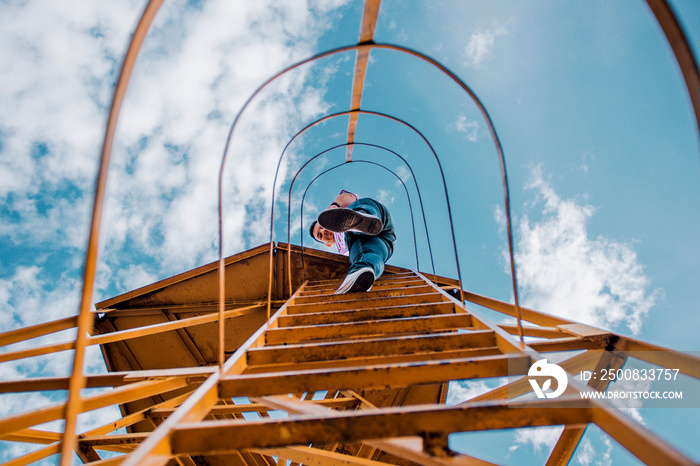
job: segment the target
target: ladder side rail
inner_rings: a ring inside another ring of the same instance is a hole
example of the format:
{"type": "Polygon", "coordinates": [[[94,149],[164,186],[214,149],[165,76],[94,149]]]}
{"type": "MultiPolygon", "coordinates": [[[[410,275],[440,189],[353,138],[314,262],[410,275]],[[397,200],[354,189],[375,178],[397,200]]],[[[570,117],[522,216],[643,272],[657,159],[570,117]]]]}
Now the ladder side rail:
{"type": "MultiPolygon", "coordinates": [[[[115,404],[122,404],[178,389],[186,388],[190,383],[186,378],[173,378],[161,380],[151,380],[136,382],[128,386],[121,387],[101,393],[87,396],[82,398],[81,409],[79,413],[87,412],[115,404]]],[[[63,415],[67,402],[60,402],[37,410],[13,415],[0,420],[0,437],[26,428],[60,419],[63,415]]]]}
{"type": "MultiPolygon", "coordinates": [[[[200,316],[185,318],[173,321],[143,326],[138,328],[122,330],[94,336],[86,337],[84,345],[89,346],[111,343],[152,335],[169,331],[209,323],[215,321],[219,318],[219,314],[208,314],[200,316]]],[[[13,351],[0,354],[0,363],[74,349],[74,342],[69,341],[20,350],[13,351]]],[[[226,311],[223,318],[229,318],[245,314],[260,308],[260,303],[252,306],[226,311]]]]}
{"type": "Polygon", "coordinates": [[[15,329],[0,333],[0,347],[22,342],[36,338],[76,327],[78,320],[77,315],[68,317],[21,328],[15,329]]]}
{"type": "Polygon", "coordinates": [[[124,462],[124,466],[159,465],[165,465],[173,455],[172,432],[180,423],[200,421],[208,414],[210,410],[220,399],[220,381],[225,376],[240,373],[244,370],[247,363],[245,359],[248,348],[263,345],[266,329],[276,327],[278,317],[286,313],[288,305],[294,302],[294,300],[308,282],[304,282],[301,286],[280,309],[238,348],[225,363],[222,370],[214,373],[171,415],[151,433],[138,449],[131,454],[124,462]]]}
{"type": "MultiPolygon", "coordinates": [[[[591,327],[586,325],[538,311],[521,308],[524,320],[540,325],[549,325],[572,335],[579,335],[574,331],[578,327],[586,327],[609,335],[609,339],[617,342],[618,351],[634,352],[631,356],[661,367],[674,369],[678,368],[680,372],[700,380],[700,358],[684,353],[624,336],[591,327]]],[[[494,311],[515,317],[515,306],[509,303],[478,295],[464,290],[467,301],[483,306],[494,311]]],[[[506,331],[508,326],[502,326],[506,331]]]]}
{"type": "MultiPolygon", "coordinates": [[[[623,415],[605,400],[591,399],[589,404],[592,415],[592,421],[622,445],[631,453],[648,464],[694,464],[693,462],[654,434],[642,427],[639,423],[628,417],[623,415]]],[[[497,338],[502,338],[504,348],[517,347],[517,342],[512,341],[510,335],[503,330],[478,315],[478,311],[472,310],[471,313],[474,319],[480,321],[483,325],[496,331],[497,338]]],[[[569,381],[567,391],[592,392],[592,388],[579,382],[566,370],[569,381]]],[[[529,357],[532,363],[543,358],[542,354],[521,342],[523,347],[522,351],[529,357]]],[[[445,291],[434,285],[439,290],[449,296],[445,291]]],[[[676,356],[685,356],[681,352],[676,356]]],[[[422,276],[418,271],[417,275],[422,276]]],[[[678,357],[677,359],[686,359],[678,357]]]]}

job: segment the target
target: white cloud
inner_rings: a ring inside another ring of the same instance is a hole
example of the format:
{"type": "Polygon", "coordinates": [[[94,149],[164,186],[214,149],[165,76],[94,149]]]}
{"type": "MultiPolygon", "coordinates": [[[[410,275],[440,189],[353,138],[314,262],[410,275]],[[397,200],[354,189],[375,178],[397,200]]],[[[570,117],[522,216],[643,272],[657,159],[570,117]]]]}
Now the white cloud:
{"type": "MultiPolygon", "coordinates": [[[[39,392],[31,392],[18,394],[12,393],[0,395],[0,417],[5,417],[17,412],[25,411],[27,406],[38,408],[49,406],[57,402],[57,400],[49,398],[45,393],[39,392]]],[[[4,462],[24,456],[45,446],[30,443],[20,442],[0,441],[0,460],[4,462]]],[[[37,463],[31,463],[43,466],[56,465],[56,456],[37,463]]],[[[57,423],[47,423],[42,426],[47,430],[51,430],[56,431],[61,426],[57,423]]]]}
{"type": "Polygon", "coordinates": [[[646,426],[647,424],[643,417],[639,408],[635,407],[620,407],[619,410],[640,424],[646,426]]]}
{"type": "Polygon", "coordinates": [[[509,450],[513,452],[522,446],[530,445],[536,453],[537,452],[544,448],[550,451],[554,448],[563,430],[563,426],[547,426],[543,427],[539,427],[523,428],[515,430],[515,443],[509,450]]]}
{"type": "Polygon", "coordinates": [[[17,267],[12,276],[5,279],[0,279],[0,304],[2,311],[0,323],[4,324],[2,328],[28,326],[76,314],[79,301],[79,290],[77,280],[67,278],[60,280],[58,285],[46,282],[41,275],[42,269],[39,265],[17,267]]]}
{"type": "Polygon", "coordinates": [[[630,245],[614,241],[602,236],[590,238],[587,221],[595,212],[593,206],[580,204],[573,200],[561,198],[543,178],[540,169],[535,169],[529,189],[536,191],[537,199],[532,208],[542,205],[542,220],[532,222],[527,215],[522,218],[515,236],[517,243],[516,264],[523,305],[542,311],[599,327],[608,328],[624,326],[634,333],[639,333],[644,317],[662,294],[662,289],[649,292],[650,282],[630,245]]]}
{"type": "Polygon", "coordinates": [[[576,453],[576,460],[578,464],[584,465],[588,465],[593,464],[593,461],[596,455],[594,454],[596,453],[589,439],[585,438],[580,444],[577,448],[576,453]]]}
{"type": "MultiPolygon", "coordinates": [[[[196,7],[183,0],[174,0],[163,5],[140,54],[124,104],[113,149],[102,228],[96,299],[106,298],[214,259],[217,251],[217,178],[224,146],[232,119],[255,88],[275,72],[317,51],[317,39],[333,24],[326,12],[346,2],[207,1],[196,7]]],[[[0,332],[77,314],[81,292],[81,275],[97,166],[113,88],[128,41],[144,8],[144,1],[98,2],[27,0],[0,4],[0,100],[9,111],[0,112],[0,202],[4,211],[0,227],[0,246],[19,252],[11,257],[0,257],[0,332]]],[[[312,72],[323,76],[324,70],[307,65],[268,87],[243,115],[234,137],[226,173],[225,242],[227,254],[268,241],[272,176],[284,142],[306,122],[325,110],[323,86],[308,85],[312,72]]],[[[71,352],[0,364],[2,379],[68,374],[72,361],[71,352]]],[[[70,339],[66,332],[7,347],[5,351],[70,339]]],[[[91,373],[105,370],[98,348],[88,349],[86,370],[91,373]]],[[[12,399],[12,409],[23,410],[27,404],[12,399]]],[[[0,446],[0,460],[10,458],[9,449],[0,446]]],[[[38,407],[40,401],[32,394],[25,399],[38,407]]]]}
{"type": "MultiPolygon", "coordinates": [[[[560,437],[563,427],[561,426],[543,426],[545,427],[522,428],[514,430],[515,439],[514,444],[509,447],[509,455],[513,454],[517,450],[522,447],[530,446],[536,453],[544,448],[548,450],[552,449],[560,437]]],[[[472,399],[476,397],[508,383],[508,378],[499,378],[495,379],[470,381],[469,380],[457,381],[450,382],[446,403],[448,405],[455,405],[472,399]]]]}
{"type": "Polygon", "coordinates": [[[117,275],[126,288],[130,290],[136,289],[147,285],[157,281],[157,277],[150,273],[141,265],[132,265],[118,271],[117,270],[117,275]]]}
{"type": "Polygon", "coordinates": [[[470,38],[465,48],[465,65],[476,67],[492,56],[495,45],[496,38],[507,34],[506,27],[497,25],[489,29],[473,33],[470,38]]]}
{"type": "MultiPolygon", "coordinates": [[[[162,277],[214,259],[217,251],[217,176],[230,122],[252,91],[276,71],[313,53],[316,39],[333,24],[325,13],[345,2],[312,2],[317,11],[311,12],[306,1],[277,3],[207,1],[199,8],[189,9],[184,1],[167,2],[160,10],[139,58],[121,115],[112,158],[101,238],[100,287],[124,292],[134,284],[132,275],[111,272],[137,266],[142,280],[162,277]]],[[[47,257],[57,251],[71,256],[71,267],[81,267],[92,200],[92,189],[112,88],[124,51],[143,6],[141,1],[121,2],[117,5],[98,3],[77,8],[75,3],[34,0],[2,7],[0,18],[0,41],[13,45],[0,49],[0,99],[14,110],[0,115],[0,198],[10,216],[0,224],[0,235],[18,248],[50,247],[47,257]]],[[[244,113],[234,136],[226,177],[225,232],[226,254],[267,241],[272,177],[283,144],[300,123],[326,110],[322,88],[307,85],[313,67],[306,66],[273,83],[244,113]]]]}
{"type": "Polygon", "coordinates": [[[508,378],[497,378],[495,379],[470,381],[470,380],[453,381],[449,383],[448,393],[446,401],[446,405],[455,405],[472,399],[473,398],[493,390],[508,383],[508,378]]]}
{"type": "MultiPolygon", "coordinates": [[[[647,425],[639,409],[643,407],[643,398],[613,398],[607,401],[631,418],[642,425],[647,425]]],[[[651,390],[652,380],[637,380],[619,379],[612,383],[607,390],[609,392],[648,392],[651,390]]]]}
{"type": "MultiPolygon", "coordinates": [[[[80,280],[65,275],[54,282],[46,280],[42,274],[42,268],[38,266],[17,267],[13,276],[0,280],[0,328],[7,330],[25,327],[77,314],[80,298],[80,280]]],[[[70,350],[35,357],[0,363],[0,380],[12,380],[40,374],[44,376],[68,376],[72,370],[73,354],[70,350]]],[[[36,338],[1,347],[0,352],[7,352],[48,345],[55,343],[73,341],[76,333],[73,328],[36,338]]],[[[86,372],[92,373],[105,372],[103,357],[97,347],[89,347],[86,352],[86,372]]],[[[10,405],[13,410],[22,410],[26,405],[14,403],[10,405]]]]}
{"type": "MultiPolygon", "coordinates": [[[[401,165],[396,169],[396,173],[403,182],[407,184],[411,181],[412,177],[411,171],[405,166],[401,165]]],[[[397,180],[397,186],[401,184],[397,180]]]]}
{"type": "MultiPolygon", "coordinates": [[[[125,149],[143,146],[144,137],[148,137],[146,145],[134,155],[123,157],[114,175],[119,181],[110,185],[112,219],[116,227],[105,240],[113,242],[112,252],[126,241],[133,241],[161,264],[182,269],[214,259],[218,243],[217,196],[218,172],[230,122],[245,100],[258,85],[281,68],[312,53],[311,44],[303,40],[308,31],[320,27],[302,4],[286,4],[280,8],[264,3],[231,4],[227,2],[211,2],[204,5],[203,11],[181,25],[185,33],[180,45],[165,55],[152,55],[132,84],[119,135],[125,149]],[[279,23],[266,20],[280,15],[286,20],[279,23]]],[[[246,109],[234,133],[227,161],[224,185],[225,245],[226,255],[268,240],[269,234],[269,207],[274,169],[284,143],[301,122],[326,110],[320,89],[305,85],[310,69],[306,67],[290,74],[272,84],[246,109]]],[[[180,12],[167,10],[164,14],[166,23],[180,12]]],[[[117,260],[120,254],[114,254],[106,260],[117,260]]],[[[285,175],[286,164],[282,164],[281,177],[285,175]]]]}
{"type": "Polygon", "coordinates": [[[86,204],[90,200],[83,193],[91,187],[96,167],[95,157],[98,152],[105,120],[103,116],[115,59],[122,54],[125,41],[141,3],[134,0],[101,5],[96,3],[77,7],[75,3],[35,0],[24,2],[3,3],[0,19],[0,42],[4,44],[0,52],[0,100],[8,111],[0,113],[0,136],[2,143],[0,154],[0,200],[15,217],[12,221],[1,221],[0,234],[19,242],[30,240],[45,243],[50,239],[54,246],[73,246],[84,241],[85,229],[76,230],[73,225],[86,225],[86,204]]]}
{"type": "Polygon", "coordinates": [[[611,440],[606,436],[600,435],[602,443],[605,447],[605,450],[601,452],[594,447],[590,439],[591,434],[587,434],[583,439],[577,448],[574,457],[577,464],[588,466],[592,465],[599,466],[611,466],[612,464],[611,454],[613,446],[611,440]]]}
{"type": "Polygon", "coordinates": [[[475,120],[467,121],[466,115],[460,115],[454,122],[448,125],[447,130],[450,131],[456,131],[464,134],[465,138],[471,142],[476,142],[478,137],[479,123],[475,120]]]}
{"type": "Polygon", "coordinates": [[[391,206],[395,200],[395,196],[394,194],[382,189],[379,189],[377,197],[377,201],[387,206],[391,206]]]}

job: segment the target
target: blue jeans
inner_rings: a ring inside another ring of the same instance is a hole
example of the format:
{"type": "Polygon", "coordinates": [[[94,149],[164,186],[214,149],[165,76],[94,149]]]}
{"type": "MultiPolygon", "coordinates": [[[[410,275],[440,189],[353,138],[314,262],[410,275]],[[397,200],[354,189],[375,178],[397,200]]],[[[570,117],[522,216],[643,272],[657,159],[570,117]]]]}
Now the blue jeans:
{"type": "Polygon", "coordinates": [[[351,232],[346,232],[345,236],[349,252],[350,268],[348,274],[365,267],[373,268],[376,278],[381,277],[386,262],[392,255],[396,238],[392,218],[387,208],[379,202],[369,198],[361,198],[349,205],[349,209],[377,216],[383,222],[383,229],[377,236],[371,236],[363,233],[351,232]]]}

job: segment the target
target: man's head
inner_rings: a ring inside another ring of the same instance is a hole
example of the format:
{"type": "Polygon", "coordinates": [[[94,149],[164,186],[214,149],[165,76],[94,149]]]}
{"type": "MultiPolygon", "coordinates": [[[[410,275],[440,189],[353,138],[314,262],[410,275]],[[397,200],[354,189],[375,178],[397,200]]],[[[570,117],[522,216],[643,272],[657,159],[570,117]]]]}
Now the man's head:
{"type": "Polygon", "coordinates": [[[311,236],[317,241],[323,243],[328,247],[332,246],[335,242],[335,238],[333,232],[324,228],[319,225],[317,221],[313,221],[311,225],[309,231],[311,236]]]}

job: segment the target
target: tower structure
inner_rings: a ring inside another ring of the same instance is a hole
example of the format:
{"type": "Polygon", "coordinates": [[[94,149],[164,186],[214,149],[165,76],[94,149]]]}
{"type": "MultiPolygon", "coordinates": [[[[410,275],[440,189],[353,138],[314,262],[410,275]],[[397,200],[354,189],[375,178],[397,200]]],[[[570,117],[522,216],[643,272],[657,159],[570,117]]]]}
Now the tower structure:
{"type": "MultiPolygon", "coordinates": [[[[99,303],[94,313],[94,328],[87,345],[100,345],[110,373],[87,377],[87,386],[111,388],[82,399],[81,413],[117,403],[123,418],[78,435],[76,451],[85,463],[141,465],[148,464],[271,465],[277,464],[442,465],[491,463],[450,449],[449,436],[454,433],[554,425],[565,427],[546,464],[567,464],[587,426],[595,424],[646,464],[694,464],[690,460],[647,429],[602,400],[582,400],[577,391],[605,391],[608,381],[594,380],[583,387],[575,374],[621,369],[629,357],[641,358],[661,369],[674,369],[700,379],[700,362],[695,357],[531,310],[521,309],[525,335],[533,340],[524,345],[517,340],[517,325],[496,324],[475,310],[484,307],[511,317],[516,313],[514,305],[465,292],[466,306],[459,301],[456,280],[390,266],[370,292],[347,295],[333,295],[348,265],[345,257],[313,250],[303,253],[298,246],[274,245],[272,315],[266,318],[266,280],[270,273],[267,244],[226,259],[225,365],[217,367],[217,262],[99,303]],[[516,398],[533,390],[525,377],[529,367],[552,351],[576,354],[559,365],[570,374],[568,391],[556,399],[516,398]],[[450,382],[508,376],[511,382],[456,404],[445,404],[450,382]],[[290,271],[293,288],[286,289],[290,271]]],[[[46,445],[7,464],[29,464],[59,452],[61,435],[35,427],[62,417],[65,404],[0,419],[0,439],[46,445]]],[[[64,390],[69,383],[67,377],[0,382],[1,391],[64,390]]],[[[62,320],[3,334],[1,343],[6,344],[74,326],[74,320],[62,320]]],[[[64,344],[1,354],[2,362],[66,349],[64,344]]]]}
{"type": "MultiPolygon", "coordinates": [[[[584,384],[575,374],[620,370],[630,358],[641,360],[662,371],[672,370],[698,380],[700,367],[698,358],[540,312],[472,293],[459,280],[390,266],[371,291],[352,295],[333,295],[348,266],[344,257],[273,242],[113,298],[86,309],[91,295],[107,162],[102,164],[88,254],[83,305],[80,315],[0,334],[1,347],[77,327],[77,341],[1,353],[0,363],[75,348],[77,367],[82,367],[81,351],[88,345],[100,345],[110,373],[85,377],[78,369],[71,377],[0,381],[0,392],[69,391],[69,401],[0,419],[0,440],[37,444],[39,448],[6,464],[26,465],[62,453],[64,465],[74,450],[85,463],[139,465],[173,464],[248,465],[297,464],[336,465],[464,465],[492,463],[451,448],[449,436],[454,433],[556,425],[565,426],[546,464],[567,464],[587,426],[596,425],[646,464],[693,464],[692,460],[605,401],[580,395],[604,392],[611,380],[593,379],[584,384]],[[559,365],[567,373],[568,390],[556,398],[522,397],[533,390],[529,371],[550,352],[576,353],[559,365]],[[494,378],[510,378],[501,386],[455,404],[446,404],[450,382],[494,378]],[[83,432],[75,432],[75,416],[117,404],[123,416],[117,421],[83,432]],[[38,426],[66,418],[66,433],[53,433],[38,426]],[[498,323],[481,312],[482,307],[511,318],[513,323],[498,323]],[[81,387],[108,389],[81,397],[81,387]]],[[[356,62],[349,116],[346,160],[350,163],[366,72],[380,1],[367,0],[358,44],[356,62]]],[[[700,79],[689,49],[664,0],[648,0],[679,59],[696,111],[700,100],[700,79]]],[[[128,78],[137,50],[161,1],[151,1],[135,37],[122,74],[128,78]]],[[[108,162],[116,117],[110,118],[103,157],[108,162]]],[[[127,85],[121,79],[115,100],[117,111],[127,85]]]]}

